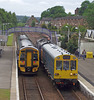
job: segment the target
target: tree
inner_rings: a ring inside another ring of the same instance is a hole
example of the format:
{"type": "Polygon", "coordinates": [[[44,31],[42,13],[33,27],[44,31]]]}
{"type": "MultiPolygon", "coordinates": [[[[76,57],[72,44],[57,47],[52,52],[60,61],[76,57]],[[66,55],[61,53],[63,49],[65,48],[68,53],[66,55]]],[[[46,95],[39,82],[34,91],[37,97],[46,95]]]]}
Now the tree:
{"type": "Polygon", "coordinates": [[[83,15],[83,14],[88,7],[90,3],[88,0],[84,0],[86,1],[82,2],[81,7],[79,10],[79,15],[83,15]]]}
{"type": "Polygon", "coordinates": [[[44,28],[48,29],[46,28],[48,27],[44,24],[43,23],[41,27],[44,28]]]}
{"type": "Polygon", "coordinates": [[[43,11],[41,15],[41,19],[44,17],[56,18],[60,17],[64,17],[68,14],[65,13],[65,10],[63,6],[57,6],[50,8],[45,11],[43,11]]]}
{"type": "Polygon", "coordinates": [[[35,21],[33,20],[31,24],[32,27],[35,27],[35,21]]]}
{"type": "Polygon", "coordinates": [[[14,14],[13,12],[11,16],[12,22],[11,20],[13,27],[17,26],[17,20],[15,12],[14,14]]]}
{"type": "Polygon", "coordinates": [[[48,25],[48,29],[51,30],[52,30],[52,26],[50,22],[48,25]]]}
{"type": "Polygon", "coordinates": [[[29,17],[24,16],[22,20],[22,23],[26,23],[26,22],[28,18],[29,17]]]}
{"type": "Polygon", "coordinates": [[[12,27],[16,26],[17,24],[16,14],[14,13],[8,12],[3,9],[0,9],[0,20],[1,24],[5,24],[5,26],[6,24],[5,29],[12,27]],[[8,28],[6,28],[6,27],[7,27],[8,28]]]}
{"type": "Polygon", "coordinates": [[[67,50],[71,53],[75,53],[76,49],[77,51],[78,45],[78,36],[75,34],[73,35],[72,36],[68,43],[67,44],[67,50]]]}
{"type": "Polygon", "coordinates": [[[65,35],[60,39],[61,41],[61,47],[64,49],[68,48],[67,47],[68,38],[67,35],[65,35]]]}
{"type": "Polygon", "coordinates": [[[94,2],[93,2],[90,4],[89,5],[84,14],[83,14],[86,19],[89,26],[89,28],[94,29],[94,2]]]}
{"type": "Polygon", "coordinates": [[[25,25],[25,23],[20,23],[22,22],[16,24],[18,25],[16,26],[20,27],[24,27],[25,25]]]}

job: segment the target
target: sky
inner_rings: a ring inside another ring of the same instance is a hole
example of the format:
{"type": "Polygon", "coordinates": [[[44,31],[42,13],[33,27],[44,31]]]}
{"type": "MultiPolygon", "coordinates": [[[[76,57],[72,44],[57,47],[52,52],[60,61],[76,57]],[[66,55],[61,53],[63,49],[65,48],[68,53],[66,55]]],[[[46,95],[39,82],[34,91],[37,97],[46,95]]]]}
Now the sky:
{"type": "MultiPolygon", "coordinates": [[[[56,6],[63,6],[65,10],[66,13],[71,12],[73,15],[75,11],[75,10],[77,7],[81,7],[82,2],[86,0],[0,0],[0,8],[6,9],[4,10],[8,12],[11,11],[13,13],[14,11],[16,15],[30,16],[34,15],[36,17],[40,17],[42,12],[48,9],[49,8],[56,6]]],[[[91,2],[94,0],[88,0],[91,2]]]]}

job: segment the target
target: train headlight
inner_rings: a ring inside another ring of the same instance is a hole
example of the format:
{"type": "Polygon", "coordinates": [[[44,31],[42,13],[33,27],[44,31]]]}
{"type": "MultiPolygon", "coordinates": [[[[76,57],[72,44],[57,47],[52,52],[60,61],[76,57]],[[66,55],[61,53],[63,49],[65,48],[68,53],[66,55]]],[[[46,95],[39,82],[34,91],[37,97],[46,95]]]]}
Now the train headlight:
{"type": "Polygon", "coordinates": [[[70,73],[70,76],[74,76],[73,75],[77,76],[79,74],[75,73],[70,73]]]}
{"type": "Polygon", "coordinates": [[[74,75],[72,74],[74,73],[70,73],[70,76],[74,75]]]}

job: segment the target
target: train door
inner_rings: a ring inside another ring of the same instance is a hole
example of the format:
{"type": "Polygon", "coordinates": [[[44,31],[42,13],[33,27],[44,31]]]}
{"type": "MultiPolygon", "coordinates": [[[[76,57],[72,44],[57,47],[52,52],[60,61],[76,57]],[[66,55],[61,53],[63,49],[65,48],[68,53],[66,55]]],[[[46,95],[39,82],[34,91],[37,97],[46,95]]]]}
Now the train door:
{"type": "Polygon", "coordinates": [[[27,55],[26,60],[27,61],[26,64],[27,67],[32,67],[32,52],[31,51],[27,51],[26,54],[27,55]]]}

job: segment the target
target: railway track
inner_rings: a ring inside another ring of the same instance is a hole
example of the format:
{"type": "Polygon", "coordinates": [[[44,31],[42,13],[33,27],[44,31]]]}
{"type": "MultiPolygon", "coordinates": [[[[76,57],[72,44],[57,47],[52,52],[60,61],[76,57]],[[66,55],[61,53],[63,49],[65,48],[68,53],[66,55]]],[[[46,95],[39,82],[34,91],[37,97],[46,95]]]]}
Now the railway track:
{"type": "Polygon", "coordinates": [[[60,90],[61,95],[62,93],[63,99],[64,100],[89,100],[80,90],[76,90],[76,91],[70,89],[70,90],[65,91],[67,90],[60,90]]]}
{"type": "Polygon", "coordinates": [[[19,76],[19,80],[20,94],[20,100],[32,100],[30,99],[35,100],[64,100],[62,96],[56,89],[52,84],[48,77],[42,72],[41,71],[38,73],[41,73],[37,76],[25,76],[21,75],[19,76]]]}
{"type": "Polygon", "coordinates": [[[42,94],[41,89],[37,81],[37,80],[36,76],[30,76],[32,77],[28,76],[22,76],[21,81],[22,79],[22,84],[23,96],[22,97],[20,96],[23,100],[32,100],[30,99],[35,100],[44,100],[43,93],[42,94]]]}

